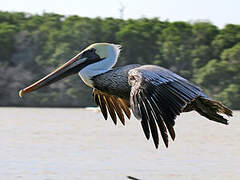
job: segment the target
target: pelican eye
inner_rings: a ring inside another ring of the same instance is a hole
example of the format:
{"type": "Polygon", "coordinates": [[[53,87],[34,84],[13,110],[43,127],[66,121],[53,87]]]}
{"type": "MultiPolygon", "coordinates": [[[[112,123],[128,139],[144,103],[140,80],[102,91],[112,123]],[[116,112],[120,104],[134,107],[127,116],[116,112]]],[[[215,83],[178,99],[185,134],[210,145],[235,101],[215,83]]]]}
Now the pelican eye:
{"type": "Polygon", "coordinates": [[[95,52],[96,52],[96,49],[92,48],[90,49],[89,49],[83,52],[82,55],[83,57],[92,58],[96,57],[97,56],[95,52]]]}
{"type": "Polygon", "coordinates": [[[134,76],[130,76],[129,79],[131,81],[135,80],[135,77],[134,76]]]}
{"type": "Polygon", "coordinates": [[[94,52],[95,54],[96,49],[92,48],[88,50],[89,52],[93,53],[94,52]]]}

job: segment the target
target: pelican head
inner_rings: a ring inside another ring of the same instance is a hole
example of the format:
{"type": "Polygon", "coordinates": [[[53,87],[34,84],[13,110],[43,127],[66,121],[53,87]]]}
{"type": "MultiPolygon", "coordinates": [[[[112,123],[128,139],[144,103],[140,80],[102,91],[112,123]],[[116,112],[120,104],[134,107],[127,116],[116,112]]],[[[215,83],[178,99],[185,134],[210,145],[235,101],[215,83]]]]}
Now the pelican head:
{"type": "Polygon", "coordinates": [[[44,77],[31,85],[19,91],[19,96],[21,97],[25,94],[36,90],[49,85],[68,76],[79,73],[79,75],[82,79],[88,86],[92,87],[93,85],[91,78],[99,74],[105,73],[115,65],[117,61],[119,55],[120,49],[120,45],[118,45],[107,43],[96,43],[89,46],[74,57],[58,68],[54,71],[44,77]]]}

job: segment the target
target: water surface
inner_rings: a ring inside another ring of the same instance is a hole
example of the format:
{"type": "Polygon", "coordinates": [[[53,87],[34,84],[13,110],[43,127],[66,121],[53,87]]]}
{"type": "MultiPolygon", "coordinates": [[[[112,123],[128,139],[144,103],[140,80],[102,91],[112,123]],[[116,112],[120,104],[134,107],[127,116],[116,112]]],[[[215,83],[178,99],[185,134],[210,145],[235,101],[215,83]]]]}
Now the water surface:
{"type": "Polygon", "coordinates": [[[187,113],[183,114],[177,118],[175,127],[177,134],[175,142],[170,142],[169,148],[165,148],[162,142],[157,150],[154,147],[152,140],[146,141],[139,122],[134,118],[127,120],[125,128],[119,123],[116,127],[110,120],[105,121],[100,113],[95,110],[78,109],[44,108],[0,108],[0,179],[9,180],[77,180],[86,179],[107,180],[111,179],[118,180],[127,180],[126,176],[131,176],[146,180],[240,180],[240,112],[236,110],[229,126],[219,124],[209,121],[195,113],[187,113]]]}

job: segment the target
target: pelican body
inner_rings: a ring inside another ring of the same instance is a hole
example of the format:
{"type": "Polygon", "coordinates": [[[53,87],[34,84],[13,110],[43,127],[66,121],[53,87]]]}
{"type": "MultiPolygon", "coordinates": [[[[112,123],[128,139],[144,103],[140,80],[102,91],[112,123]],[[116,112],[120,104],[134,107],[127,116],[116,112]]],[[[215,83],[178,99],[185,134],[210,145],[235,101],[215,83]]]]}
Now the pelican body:
{"type": "Polygon", "coordinates": [[[144,65],[134,64],[113,68],[117,61],[120,51],[120,46],[108,43],[96,43],[91,45],[51,73],[41,79],[33,84],[19,91],[19,96],[34,91],[51,84],[70,75],[78,73],[81,78],[89,87],[93,88],[93,97],[95,102],[100,108],[105,119],[107,119],[109,114],[115,124],[117,124],[117,116],[125,126],[125,118],[124,113],[129,119],[131,114],[130,108],[135,117],[140,120],[143,131],[147,139],[152,137],[155,147],[158,148],[159,142],[159,135],[160,133],[166,147],[168,147],[168,134],[174,140],[176,135],[174,129],[176,116],[183,112],[195,110],[201,115],[213,121],[224,124],[228,124],[228,120],[219,114],[220,113],[232,116],[232,111],[219,102],[213,100],[203,93],[201,89],[180,76],[165,68],[154,65],[144,65]]]}

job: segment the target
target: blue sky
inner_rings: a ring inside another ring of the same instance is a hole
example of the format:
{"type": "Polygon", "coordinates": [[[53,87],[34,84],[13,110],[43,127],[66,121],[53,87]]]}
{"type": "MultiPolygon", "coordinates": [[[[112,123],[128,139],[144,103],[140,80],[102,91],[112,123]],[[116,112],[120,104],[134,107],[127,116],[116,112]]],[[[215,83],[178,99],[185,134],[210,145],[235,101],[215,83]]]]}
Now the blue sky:
{"type": "Polygon", "coordinates": [[[124,19],[133,18],[150,17],[158,17],[162,20],[176,21],[180,20],[185,21],[190,21],[207,20],[218,26],[222,28],[226,23],[240,24],[240,0],[170,0],[41,0],[37,1],[31,0],[0,0],[0,11],[22,11],[31,13],[36,14],[36,13],[40,14],[44,12],[52,12],[67,15],[75,15],[91,17],[120,17],[120,12],[119,10],[122,3],[125,7],[124,12],[124,19]]]}

